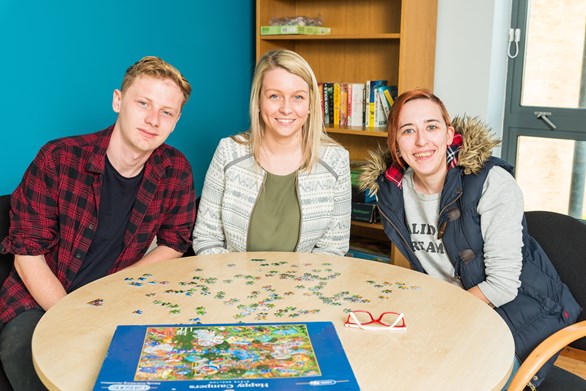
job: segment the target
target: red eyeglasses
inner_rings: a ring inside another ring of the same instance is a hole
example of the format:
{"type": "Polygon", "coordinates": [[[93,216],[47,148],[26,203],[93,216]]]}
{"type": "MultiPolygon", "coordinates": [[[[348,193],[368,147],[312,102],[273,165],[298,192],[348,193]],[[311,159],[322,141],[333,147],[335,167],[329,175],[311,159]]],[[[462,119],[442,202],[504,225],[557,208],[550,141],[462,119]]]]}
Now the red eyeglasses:
{"type": "Polygon", "coordinates": [[[382,312],[379,317],[375,318],[369,311],[360,310],[356,310],[349,313],[345,323],[345,327],[350,327],[359,328],[364,330],[383,331],[405,331],[407,329],[403,313],[391,312],[382,312]]]}

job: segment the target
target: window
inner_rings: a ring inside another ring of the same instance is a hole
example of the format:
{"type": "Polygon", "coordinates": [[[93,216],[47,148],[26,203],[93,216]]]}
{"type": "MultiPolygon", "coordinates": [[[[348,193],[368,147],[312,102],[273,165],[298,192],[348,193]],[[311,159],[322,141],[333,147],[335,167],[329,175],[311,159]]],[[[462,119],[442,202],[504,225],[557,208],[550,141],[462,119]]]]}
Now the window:
{"type": "Polygon", "coordinates": [[[585,181],[586,164],[586,0],[513,0],[511,39],[509,50],[510,57],[507,81],[507,94],[504,126],[503,157],[515,165],[516,177],[524,193],[526,210],[549,210],[586,219],[585,181]]]}

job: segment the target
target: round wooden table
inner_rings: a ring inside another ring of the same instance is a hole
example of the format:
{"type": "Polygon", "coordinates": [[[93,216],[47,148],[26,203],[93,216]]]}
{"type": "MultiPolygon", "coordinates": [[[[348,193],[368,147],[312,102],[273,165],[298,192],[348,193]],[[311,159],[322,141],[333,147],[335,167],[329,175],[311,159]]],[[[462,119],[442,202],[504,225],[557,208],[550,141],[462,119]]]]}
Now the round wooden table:
{"type": "Polygon", "coordinates": [[[408,269],[377,262],[338,256],[296,253],[233,253],[227,254],[184,258],[124,270],[91,283],[69,294],[46,313],[37,326],[32,341],[33,358],[36,369],[45,385],[51,390],[76,391],[92,389],[116,326],[125,324],[250,323],[316,321],[332,321],[362,390],[500,390],[508,378],[513,364],[514,344],[510,331],[499,315],[485,304],[460,288],[408,269]],[[344,327],[349,310],[367,310],[374,314],[390,311],[404,312],[407,332],[373,332],[344,327]]]}

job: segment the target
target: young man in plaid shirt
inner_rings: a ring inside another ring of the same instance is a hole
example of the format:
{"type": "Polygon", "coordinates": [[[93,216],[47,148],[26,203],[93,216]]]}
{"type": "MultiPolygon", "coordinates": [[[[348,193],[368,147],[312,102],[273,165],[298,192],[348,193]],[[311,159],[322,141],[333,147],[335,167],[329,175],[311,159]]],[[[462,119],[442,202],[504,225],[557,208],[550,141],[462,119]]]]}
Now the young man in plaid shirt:
{"type": "Polygon", "coordinates": [[[11,199],[11,222],[9,235],[0,245],[0,252],[15,254],[14,268],[0,289],[0,358],[5,372],[15,390],[44,389],[35,372],[32,361],[31,341],[35,326],[45,312],[70,292],[94,280],[130,266],[158,262],[181,256],[191,246],[191,235],[195,217],[195,194],[190,164],[181,152],[163,143],[175,128],[192,87],[176,68],[157,57],[145,57],[127,69],[121,88],[114,91],[112,106],[118,116],[114,125],[96,133],[53,140],[43,146],[29,167],[11,199]],[[157,248],[145,254],[156,236],[157,248]]]}

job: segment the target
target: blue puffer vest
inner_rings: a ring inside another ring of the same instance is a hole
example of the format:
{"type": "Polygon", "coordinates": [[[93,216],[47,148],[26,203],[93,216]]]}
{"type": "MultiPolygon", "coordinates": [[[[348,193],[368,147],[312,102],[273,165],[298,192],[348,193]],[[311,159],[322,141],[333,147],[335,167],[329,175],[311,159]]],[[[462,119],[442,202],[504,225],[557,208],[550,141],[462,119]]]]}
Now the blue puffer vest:
{"type": "MultiPolygon", "coordinates": [[[[527,223],[523,220],[523,264],[520,278],[521,282],[517,297],[512,301],[495,309],[511,329],[515,344],[515,353],[522,362],[536,346],[551,334],[564,327],[575,322],[581,310],[568,288],[560,279],[553,265],[537,242],[527,234],[527,223]]],[[[491,156],[476,175],[464,175],[464,170],[458,166],[448,171],[441,197],[438,227],[447,253],[464,288],[467,289],[475,286],[486,279],[483,252],[484,243],[480,226],[480,216],[476,211],[486,177],[491,168],[497,165],[512,173],[512,167],[503,160],[491,156]]],[[[414,253],[405,219],[404,203],[402,189],[387,179],[384,174],[378,177],[378,204],[385,233],[408,260],[414,270],[425,272],[414,253]]],[[[542,381],[557,356],[542,368],[532,382],[536,386],[542,381]]]]}

